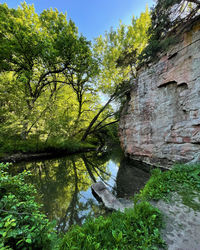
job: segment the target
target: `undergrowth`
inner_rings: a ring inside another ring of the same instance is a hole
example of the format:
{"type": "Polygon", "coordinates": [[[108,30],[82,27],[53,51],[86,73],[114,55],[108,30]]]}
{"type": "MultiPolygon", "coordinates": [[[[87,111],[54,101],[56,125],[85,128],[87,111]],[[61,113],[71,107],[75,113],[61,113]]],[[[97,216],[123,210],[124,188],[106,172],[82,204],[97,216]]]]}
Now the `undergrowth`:
{"type": "Polygon", "coordinates": [[[138,199],[145,200],[159,200],[161,199],[166,200],[170,200],[173,192],[177,192],[182,198],[184,204],[194,208],[200,210],[199,203],[194,201],[194,198],[199,194],[200,190],[200,164],[196,164],[194,165],[175,165],[172,169],[168,171],[162,172],[158,169],[153,169],[152,175],[150,179],[147,183],[144,188],[137,197],[138,199]]]}
{"type": "Polygon", "coordinates": [[[24,183],[24,178],[31,173],[25,172],[19,174],[15,176],[11,176],[7,171],[8,165],[0,164],[0,250],[19,249],[55,249],[57,240],[57,236],[55,230],[54,231],[55,223],[49,222],[45,215],[40,212],[41,205],[35,202],[35,197],[36,189],[32,185],[24,183]]]}
{"type": "Polygon", "coordinates": [[[132,249],[130,250],[139,249],[158,249],[158,247],[164,247],[165,244],[161,237],[159,229],[162,227],[162,217],[160,211],[152,206],[147,202],[143,202],[136,205],[133,209],[129,209],[125,211],[125,213],[118,212],[114,212],[109,216],[105,218],[101,216],[95,219],[91,219],[86,222],[82,227],[78,226],[72,227],[70,231],[67,232],[62,241],[60,248],[60,250],[73,249],[93,250],[94,249],[132,249]]]}
{"type": "Polygon", "coordinates": [[[153,170],[151,178],[140,192],[134,199],[134,209],[126,209],[124,213],[118,212],[114,212],[108,216],[88,219],[82,226],[73,226],[62,238],[58,239],[53,229],[53,226],[40,211],[40,206],[35,202],[34,197],[35,190],[33,186],[28,184],[24,184],[24,177],[30,173],[22,173],[15,176],[10,176],[6,170],[7,166],[0,164],[0,237],[0,248],[5,250],[13,248],[16,249],[53,249],[60,248],[60,250],[75,249],[91,250],[96,249],[129,249],[133,250],[140,249],[145,250],[161,249],[167,247],[161,236],[160,231],[163,225],[161,212],[147,201],[164,199],[168,202],[175,191],[181,196],[184,203],[196,210],[200,210],[200,198],[196,199],[200,191],[200,164],[194,165],[175,165],[172,170],[162,172],[158,169],[153,170]],[[56,248],[52,244],[56,242],[56,248]],[[58,247],[59,240],[61,242],[58,247]]]}
{"type": "Polygon", "coordinates": [[[15,136],[17,137],[7,138],[0,138],[0,157],[4,157],[7,155],[18,153],[32,153],[55,152],[66,151],[66,153],[74,153],[83,150],[87,148],[95,148],[95,146],[89,143],[77,141],[78,140],[66,139],[60,138],[50,139],[46,142],[34,137],[23,140],[19,137],[15,136]]]}

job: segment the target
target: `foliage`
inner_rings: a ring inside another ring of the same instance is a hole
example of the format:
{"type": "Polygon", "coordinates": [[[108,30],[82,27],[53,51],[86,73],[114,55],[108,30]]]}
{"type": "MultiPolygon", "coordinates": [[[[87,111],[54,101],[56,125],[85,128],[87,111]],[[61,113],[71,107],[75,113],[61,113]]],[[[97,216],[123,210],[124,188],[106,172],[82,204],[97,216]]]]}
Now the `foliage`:
{"type": "Polygon", "coordinates": [[[187,24],[199,14],[200,5],[200,1],[196,0],[158,0],[155,5],[152,9],[151,14],[151,18],[152,22],[148,32],[150,36],[148,43],[148,45],[144,50],[140,56],[140,60],[143,62],[150,61],[154,59],[156,54],[159,52],[161,53],[166,51],[167,48],[172,44],[176,43],[177,37],[183,30],[187,24]]]}
{"type": "MultiPolygon", "coordinates": [[[[21,139],[26,140],[33,136],[37,137],[44,142],[59,137],[63,137],[67,139],[75,138],[80,139],[84,131],[102,107],[97,92],[98,87],[94,83],[94,79],[98,72],[98,62],[93,56],[90,42],[78,33],[78,29],[72,21],[67,21],[66,14],[60,13],[56,10],[44,10],[39,16],[35,11],[33,5],[28,5],[24,2],[18,9],[9,9],[6,4],[0,4],[0,104],[0,137],[3,138],[12,135],[20,135],[21,139]]],[[[101,124],[104,125],[107,120],[109,121],[111,116],[103,115],[104,109],[97,117],[95,126],[102,120],[101,124]]],[[[106,107],[107,112],[112,112],[111,106],[106,107]]]]}
{"type": "Polygon", "coordinates": [[[60,249],[157,249],[158,246],[164,246],[164,242],[162,240],[158,229],[162,226],[161,219],[161,215],[158,209],[153,207],[148,203],[144,202],[139,204],[133,209],[126,210],[126,213],[116,212],[112,213],[110,216],[105,218],[101,216],[94,220],[90,220],[85,223],[82,227],[76,226],[71,229],[64,237],[61,244],[60,249]]]}
{"type": "Polygon", "coordinates": [[[39,15],[36,13],[33,5],[29,5],[24,2],[16,9],[11,9],[5,4],[0,4],[0,143],[6,144],[1,148],[12,153],[11,148],[15,145],[13,152],[17,150],[20,151],[27,147],[26,151],[38,144],[37,148],[45,148],[49,141],[59,141],[56,145],[61,145],[60,141],[84,141],[89,138],[97,136],[98,138],[102,136],[101,129],[119,120],[115,118],[115,112],[110,104],[114,99],[114,94],[104,106],[99,95],[101,82],[97,82],[96,78],[99,72],[99,62],[95,57],[90,42],[84,37],[78,33],[78,29],[72,21],[67,19],[67,15],[51,9],[45,10],[39,15]],[[21,139],[18,139],[13,143],[16,137],[21,139]],[[5,143],[8,139],[9,143],[5,143]]]}
{"type": "Polygon", "coordinates": [[[184,192],[185,193],[189,194],[188,191],[195,190],[198,192],[200,191],[200,165],[199,164],[195,165],[177,165],[173,167],[173,169],[168,171],[162,172],[158,169],[153,170],[152,175],[150,179],[147,183],[144,188],[141,192],[139,196],[139,198],[151,200],[150,199],[158,200],[161,199],[169,199],[172,192],[178,192],[181,196],[184,192]]]}
{"type": "Polygon", "coordinates": [[[41,140],[36,136],[30,136],[28,140],[23,140],[18,136],[13,136],[11,137],[6,139],[5,137],[1,138],[0,139],[0,157],[5,157],[8,155],[15,153],[48,153],[76,153],[91,149],[91,150],[96,148],[97,147],[87,142],[81,142],[75,139],[65,139],[60,137],[52,138],[45,142],[41,140]]]}
{"type": "Polygon", "coordinates": [[[149,203],[144,202],[137,205],[134,210],[132,209],[127,210],[125,213],[117,212],[112,213],[110,216],[105,218],[101,216],[94,220],[90,220],[85,223],[82,227],[77,226],[73,227],[64,237],[60,249],[157,249],[157,246],[162,246],[165,244],[162,240],[158,229],[162,226],[161,221],[161,215],[158,209],[152,207],[149,203]]]}
{"type": "Polygon", "coordinates": [[[120,22],[117,30],[110,29],[110,31],[105,33],[105,36],[100,36],[96,39],[96,43],[94,45],[95,56],[99,59],[101,67],[99,75],[97,76],[97,80],[102,83],[101,88],[102,92],[107,93],[113,93],[119,85],[123,85],[126,81],[130,80],[131,72],[133,77],[135,77],[136,71],[136,66],[138,62],[137,57],[145,47],[147,45],[148,37],[147,32],[151,22],[148,8],[146,8],[145,12],[141,13],[140,17],[135,19],[134,15],[132,19],[132,24],[127,26],[120,22]]]}
{"type": "Polygon", "coordinates": [[[0,232],[1,236],[0,243],[0,249],[50,249],[52,245],[56,240],[56,235],[54,229],[53,230],[54,225],[47,220],[45,215],[40,212],[41,206],[36,203],[34,198],[36,191],[32,185],[24,183],[24,179],[31,173],[25,172],[19,174],[15,176],[12,176],[7,172],[8,164],[6,165],[0,164],[0,232]]]}

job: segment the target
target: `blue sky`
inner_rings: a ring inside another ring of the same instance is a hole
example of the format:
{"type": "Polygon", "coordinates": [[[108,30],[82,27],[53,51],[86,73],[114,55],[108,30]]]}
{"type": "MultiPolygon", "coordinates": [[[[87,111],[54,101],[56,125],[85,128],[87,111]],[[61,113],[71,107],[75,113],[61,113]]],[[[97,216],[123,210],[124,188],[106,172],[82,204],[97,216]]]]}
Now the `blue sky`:
{"type": "MultiPolygon", "coordinates": [[[[153,4],[153,0],[27,0],[26,2],[29,4],[34,4],[37,13],[41,13],[43,9],[51,8],[57,8],[61,12],[67,12],[67,16],[73,20],[78,27],[80,32],[90,40],[102,34],[111,27],[117,27],[120,19],[123,22],[121,23],[130,24],[132,16],[139,16],[141,12],[145,10],[146,3],[150,8],[153,4]]],[[[11,8],[17,8],[22,1],[20,0],[1,0],[1,3],[6,3],[11,8]]]]}

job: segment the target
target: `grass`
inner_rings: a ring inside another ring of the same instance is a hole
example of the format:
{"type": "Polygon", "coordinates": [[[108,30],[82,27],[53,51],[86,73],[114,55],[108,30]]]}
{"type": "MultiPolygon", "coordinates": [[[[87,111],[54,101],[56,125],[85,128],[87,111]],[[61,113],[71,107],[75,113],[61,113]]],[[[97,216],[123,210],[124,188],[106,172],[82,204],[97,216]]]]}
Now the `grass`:
{"type": "Polygon", "coordinates": [[[30,138],[26,140],[22,140],[21,138],[16,136],[17,137],[7,138],[8,139],[2,138],[0,140],[0,157],[5,157],[5,156],[17,153],[38,153],[55,152],[59,152],[64,151],[68,153],[73,153],[78,152],[82,150],[90,148],[90,149],[95,148],[95,146],[91,144],[83,142],[80,142],[76,140],[72,140],[60,138],[51,139],[46,142],[38,139],[39,138],[30,138]]]}
{"type": "Polygon", "coordinates": [[[160,247],[165,247],[165,244],[161,237],[160,233],[160,229],[162,226],[162,216],[159,210],[150,205],[148,202],[143,202],[136,205],[133,209],[129,209],[124,212],[126,213],[117,212],[113,212],[110,216],[106,217],[101,216],[95,219],[88,220],[82,227],[78,226],[74,226],[65,235],[59,248],[63,250],[72,249],[81,249],[85,250],[100,249],[132,249],[130,250],[139,249],[148,250],[152,249],[157,249],[160,247]]]}
{"type": "Polygon", "coordinates": [[[195,210],[200,210],[199,200],[200,198],[199,194],[200,192],[200,164],[196,164],[194,165],[177,165],[172,168],[172,170],[162,172],[158,169],[153,170],[152,175],[150,179],[147,183],[144,188],[137,197],[138,199],[145,200],[158,200],[162,199],[168,202],[175,191],[182,197],[183,204],[187,205],[195,210]]]}

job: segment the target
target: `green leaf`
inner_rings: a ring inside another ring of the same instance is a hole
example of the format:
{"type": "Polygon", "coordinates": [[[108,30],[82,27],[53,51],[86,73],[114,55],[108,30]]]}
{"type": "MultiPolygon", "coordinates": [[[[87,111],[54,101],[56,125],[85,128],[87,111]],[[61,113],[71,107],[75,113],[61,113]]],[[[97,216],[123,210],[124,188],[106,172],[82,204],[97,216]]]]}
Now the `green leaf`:
{"type": "Polygon", "coordinates": [[[32,243],[32,241],[29,237],[27,240],[26,238],[26,242],[30,244],[32,243]]]}
{"type": "Polygon", "coordinates": [[[2,235],[4,238],[7,234],[7,232],[4,232],[2,235]]]}

